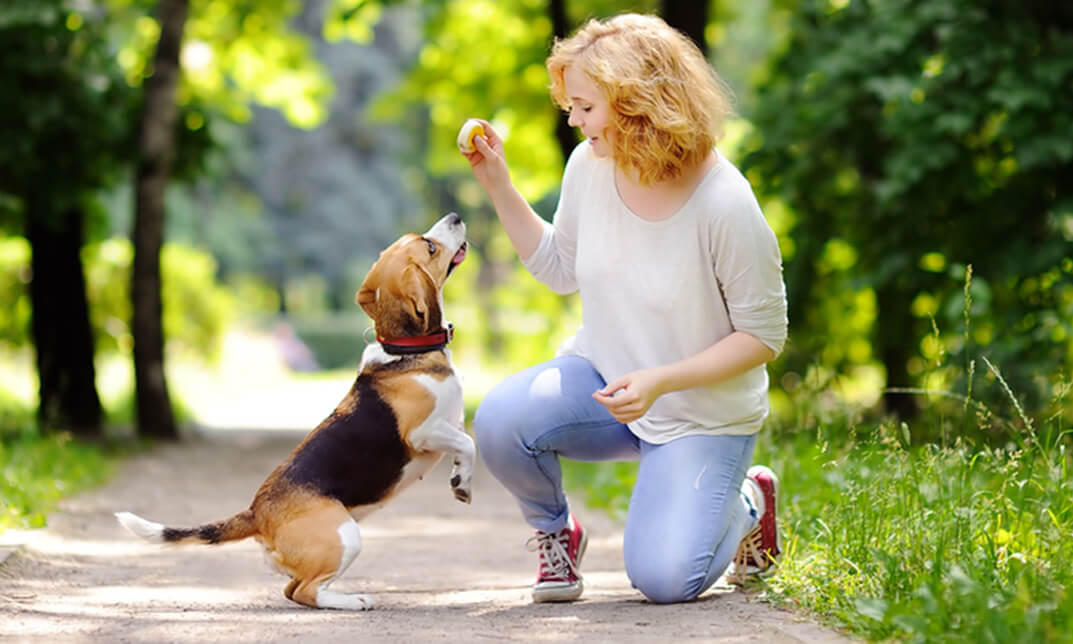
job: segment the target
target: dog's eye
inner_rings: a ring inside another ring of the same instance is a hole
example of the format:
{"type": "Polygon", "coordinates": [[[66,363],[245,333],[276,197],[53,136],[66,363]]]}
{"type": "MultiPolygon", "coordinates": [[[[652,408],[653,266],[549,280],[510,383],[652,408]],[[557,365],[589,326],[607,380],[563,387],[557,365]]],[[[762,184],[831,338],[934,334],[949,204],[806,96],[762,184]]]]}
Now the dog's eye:
{"type": "Polygon", "coordinates": [[[430,255],[434,255],[437,251],[438,247],[435,241],[426,239],[426,241],[430,255]]]}

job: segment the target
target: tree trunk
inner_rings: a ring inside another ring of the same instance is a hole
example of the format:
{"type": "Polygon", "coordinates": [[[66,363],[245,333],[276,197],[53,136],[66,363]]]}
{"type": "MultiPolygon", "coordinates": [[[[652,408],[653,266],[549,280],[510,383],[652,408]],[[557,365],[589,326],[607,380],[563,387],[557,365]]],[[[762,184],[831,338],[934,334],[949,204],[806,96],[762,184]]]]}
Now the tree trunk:
{"type": "Polygon", "coordinates": [[[146,80],[144,101],[140,118],[139,155],[135,187],[134,261],[132,282],[134,358],[138,430],[140,434],[167,439],[179,438],[165,378],[160,261],[165,219],[165,193],[175,153],[175,131],[178,109],[175,99],[175,91],[179,75],[179,57],[181,40],[188,9],[187,0],[162,0],[157,8],[161,32],[154,59],[152,75],[146,80]]]}
{"type": "MultiPolygon", "coordinates": [[[[908,363],[914,349],[911,339],[917,336],[909,331],[913,328],[915,322],[910,312],[910,303],[905,294],[906,289],[899,289],[894,283],[876,288],[877,304],[876,329],[876,340],[877,352],[886,370],[886,388],[903,388],[913,386],[908,370],[908,363]]],[[[883,402],[885,410],[903,420],[910,420],[916,417],[920,409],[916,398],[911,394],[884,392],[883,402]]]]}
{"type": "Polygon", "coordinates": [[[32,248],[30,295],[32,307],[32,332],[39,378],[39,395],[38,420],[42,431],[68,430],[79,437],[98,438],[102,435],[102,410],[95,384],[94,349],[84,275],[80,252],[84,242],[83,213],[77,207],[66,210],[58,222],[50,220],[30,207],[27,219],[27,236],[32,248]]]}
{"type": "Polygon", "coordinates": [[[709,2],[693,0],[662,0],[660,14],[667,23],[690,37],[705,56],[709,55],[705,32],[709,19],[709,2]]]}
{"type": "MultiPolygon", "coordinates": [[[[560,148],[564,165],[579,140],[574,130],[568,123],[568,115],[560,110],[558,110],[555,131],[555,136],[560,148]]],[[[549,17],[552,23],[554,39],[560,39],[567,37],[569,28],[565,5],[565,0],[549,0],[548,7],[549,17]]]]}

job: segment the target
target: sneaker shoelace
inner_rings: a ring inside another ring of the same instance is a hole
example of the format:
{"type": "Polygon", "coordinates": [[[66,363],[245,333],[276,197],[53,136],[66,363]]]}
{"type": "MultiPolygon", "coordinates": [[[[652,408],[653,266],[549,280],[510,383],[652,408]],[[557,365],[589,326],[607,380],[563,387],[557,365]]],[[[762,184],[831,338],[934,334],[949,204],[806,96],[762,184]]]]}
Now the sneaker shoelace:
{"type": "Polygon", "coordinates": [[[527,550],[540,552],[540,581],[551,580],[570,581],[570,572],[576,578],[580,576],[571,557],[568,553],[570,534],[568,530],[564,530],[559,533],[537,533],[528,540],[526,544],[527,550]]]}
{"type": "Polygon", "coordinates": [[[734,558],[734,566],[731,572],[727,574],[727,582],[737,584],[743,584],[751,572],[755,572],[765,569],[768,561],[767,553],[763,552],[760,548],[762,541],[762,532],[759,526],[747,534],[740,543],[734,558]]]}

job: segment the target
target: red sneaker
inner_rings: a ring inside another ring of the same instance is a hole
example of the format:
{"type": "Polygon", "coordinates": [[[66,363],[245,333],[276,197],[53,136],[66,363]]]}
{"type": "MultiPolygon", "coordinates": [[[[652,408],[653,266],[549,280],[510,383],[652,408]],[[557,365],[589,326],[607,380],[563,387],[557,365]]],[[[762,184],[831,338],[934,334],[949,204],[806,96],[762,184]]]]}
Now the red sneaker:
{"type": "Polygon", "coordinates": [[[764,572],[770,567],[781,553],[781,546],[776,523],[777,498],[779,482],[775,474],[767,466],[757,465],[748,470],[744,486],[752,486],[753,493],[751,497],[757,501],[762,501],[763,509],[758,525],[743,538],[733,561],[732,569],[727,575],[727,580],[731,583],[742,585],[748,576],[764,572]]]}
{"type": "Polygon", "coordinates": [[[583,582],[579,567],[587,546],[587,534],[574,516],[570,513],[566,527],[556,533],[545,533],[538,531],[527,543],[528,548],[539,552],[538,580],[533,587],[532,596],[535,603],[570,601],[578,599],[583,591],[583,582]]]}

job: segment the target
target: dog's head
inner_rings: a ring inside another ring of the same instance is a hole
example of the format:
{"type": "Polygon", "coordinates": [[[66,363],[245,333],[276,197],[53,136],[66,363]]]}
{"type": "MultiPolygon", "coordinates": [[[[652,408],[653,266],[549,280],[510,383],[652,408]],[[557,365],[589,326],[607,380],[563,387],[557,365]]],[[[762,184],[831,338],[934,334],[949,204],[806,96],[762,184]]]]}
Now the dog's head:
{"type": "Polygon", "coordinates": [[[466,256],[465,225],[457,214],[451,213],[442,218],[423,235],[405,234],[383,251],[368,273],[355,298],[356,302],[374,322],[377,334],[383,337],[412,337],[426,335],[440,330],[442,326],[442,288],[448,277],[466,256]]]}

